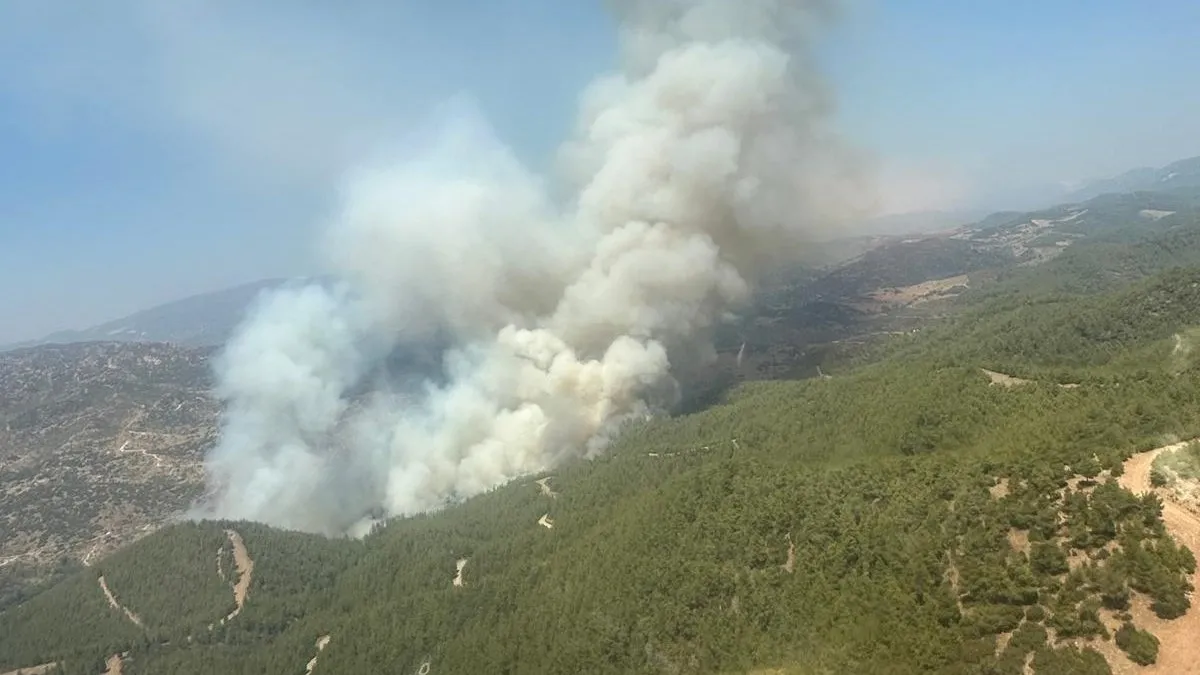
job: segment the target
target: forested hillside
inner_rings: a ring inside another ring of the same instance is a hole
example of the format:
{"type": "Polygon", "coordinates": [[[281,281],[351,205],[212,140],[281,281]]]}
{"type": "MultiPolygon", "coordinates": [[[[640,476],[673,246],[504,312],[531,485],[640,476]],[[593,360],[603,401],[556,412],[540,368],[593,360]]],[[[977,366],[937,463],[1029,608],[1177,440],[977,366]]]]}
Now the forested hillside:
{"type": "Polygon", "coordinates": [[[99,673],[115,654],[126,674],[351,673],[666,673],[711,672],[1020,674],[1105,673],[1142,663],[1178,664],[1173,627],[1190,620],[1196,557],[1166,529],[1162,495],[1130,491],[1124,462],[1140,451],[1200,435],[1200,354],[1191,345],[1200,320],[1197,222],[1148,227],[1135,247],[1076,246],[1044,265],[1020,267],[945,303],[949,317],[914,334],[893,335],[819,379],[745,383],[702,412],[630,426],[608,454],[510,484],[437,513],[392,521],[362,541],[330,540],[243,523],[181,524],[166,528],[0,615],[0,670],[55,662],[63,673],[99,673]]]}

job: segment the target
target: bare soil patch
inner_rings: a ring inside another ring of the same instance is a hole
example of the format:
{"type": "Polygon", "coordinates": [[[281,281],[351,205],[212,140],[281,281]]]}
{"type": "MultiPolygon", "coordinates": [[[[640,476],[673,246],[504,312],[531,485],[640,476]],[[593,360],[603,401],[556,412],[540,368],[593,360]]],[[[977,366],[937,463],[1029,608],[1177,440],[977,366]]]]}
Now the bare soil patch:
{"type": "Polygon", "coordinates": [[[308,662],[306,665],[306,675],[311,675],[317,664],[320,652],[327,646],[330,640],[330,635],[327,634],[319,637],[315,644],[317,652],[308,662]]]}
{"type": "Polygon", "coordinates": [[[1002,499],[1010,493],[1008,478],[1001,478],[997,483],[989,488],[989,492],[992,498],[997,500],[1002,499]]]}
{"type": "Polygon", "coordinates": [[[892,304],[912,304],[933,299],[937,297],[946,297],[950,290],[957,287],[966,287],[970,284],[968,275],[958,275],[946,278],[931,280],[908,286],[877,289],[869,294],[871,298],[880,302],[892,304]]]}
{"type": "Polygon", "coordinates": [[[1000,655],[1008,645],[1015,631],[1009,631],[997,635],[996,643],[994,653],[995,657],[999,657],[1000,655]]]}
{"type": "Polygon", "coordinates": [[[464,585],[463,576],[463,572],[468,560],[467,558],[463,558],[456,561],[456,574],[453,580],[453,586],[460,587],[464,585]]]}
{"type": "Polygon", "coordinates": [[[48,673],[59,664],[53,662],[34,666],[33,666],[5,672],[0,675],[43,675],[48,673]]]}
{"type": "Polygon", "coordinates": [[[1011,528],[1008,533],[1008,539],[1010,546],[1015,552],[1019,552],[1028,555],[1030,551],[1030,544],[1028,531],[1011,528]]]}
{"type": "Polygon", "coordinates": [[[1002,373],[985,369],[980,369],[984,374],[988,376],[991,385],[995,386],[1012,387],[1026,384],[1030,384],[1034,381],[1015,377],[1002,373]]]}
{"type": "Polygon", "coordinates": [[[235,602],[235,609],[223,620],[228,621],[239,615],[244,606],[252,579],[254,563],[247,550],[241,535],[234,530],[226,530],[225,532],[234,548],[234,558],[238,579],[233,589],[235,602]]]}
{"type": "Polygon", "coordinates": [[[123,671],[123,661],[120,654],[114,654],[106,660],[106,669],[102,675],[122,675],[123,671]]]}
{"type": "Polygon", "coordinates": [[[542,495],[552,498],[556,498],[558,495],[548,484],[552,477],[549,476],[538,480],[534,483],[539,486],[542,495]]]}
{"type": "MultiPolygon", "coordinates": [[[[1134,666],[1135,670],[1117,671],[1119,661],[1109,660],[1115,672],[1159,673],[1177,675],[1200,675],[1200,612],[1195,605],[1200,600],[1194,591],[1190,595],[1192,606],[1184,616],[1170,621],[1159,619],[1150,608],[1148,600],[1139,594],[1133,597],[1131,612],[1135,625],[1153,633],[1161,641],[1157,664],[1142,668],[1134,666]]],[[[1124,473],[1119,479],[1120,485],[1137,494],[1152,492],[1159,496],[1163,505],[1162,517],[1168,531],[1182,544],[1200,558],[1200,516],[1177,503],[1166,490],[1155,489],[1150,482],[1150,472],[1154,459],[1163,452],[1178,449],[1188,445],[1186,441],[1169,445],[1135,455],[1125,462],[1124,473]]],[[[1200,588],[1200,568],[1190,579],[1194,587],[1200,588]]]]}
{"type": "Polygon", "coordinates": [[[795,548],[794,543],[791,538],[791,534],[789,532],[787,536],[788,548],[786,562],[779,567],[789,574],[792,574],[794,571],[796,560],[795,548]]]}
{"type": "MultiPolygon", "coordinates": [[[[1021,385],[1031,384],[1036,381],[1017,377],[1003,373],[982,368],[979,370],[988,376],[991,386],[1013,387],[1021,385]]],[[[1062,383],[1056,385],[1062,389],[1075,389],[1081,386],[1079,383],[1062,383]]]]}

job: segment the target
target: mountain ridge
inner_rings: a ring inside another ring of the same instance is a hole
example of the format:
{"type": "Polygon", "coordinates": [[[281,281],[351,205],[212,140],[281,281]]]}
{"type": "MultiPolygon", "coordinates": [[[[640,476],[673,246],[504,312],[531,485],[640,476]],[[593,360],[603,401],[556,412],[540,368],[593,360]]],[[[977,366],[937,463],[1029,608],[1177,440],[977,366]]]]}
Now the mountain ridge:
{"type": "Polygon", "coordinates": [[[85,329],[56,331],[41,338],[0,346],[0,352],[51,344],[67,344],[83,342],[165,342],[202,347],[222,344],[241,321],[246,310],[263,291],[284,286],[295,281],[282,278],[270,278],[209,292],[196,294],[150,307],[85,329]]]}
{"type": "Polygon", "coordinates": [[[1065,201],[1082,201],[1105,194],[1123,193],[1142,191],[1160,191],[1181,188],[1193,188],[1200,187],[1200,156],[1177,160],[1161,167],[1139,167],[1115,176],[1090,181],[1066,195],[1065,201]]]}
{"type": "MultiPolygon", "coordinates": [[[[305,281],[329,282],[333,277],[320,276],[311,278],[270,278],[189,296],[150,307],[85,329],[57,331],[40,338],[0,346],[0,352],[46,344],[66,344],[76,342],[127,341],[172,342],[190,346],[213,346],[223,344],[240,322],[246,310],[263,291],[305,281]]],[[[1053,210],[1067,204],[1082,203],[1107,195],[1145,192],[1193,195],[1200,186],[1200,156],[1175,161],[1160,168],[1138,167],[1117,176],[1095,180],[1054,200],[1055,205],[1021,211],[1001,211],[989,213],[978,209],[967,210],[918,212],[880,216],[858,224],[843,238],[813,243],[816,247],[836,261],[844,249],[863,246],[857,241],[874,239],[882,241],[909,236],[934,236],[953,231],[983,230],[1026,215],[1053,210]]],[[[808,253],[810,262],[817,258],[808,253]]]]}

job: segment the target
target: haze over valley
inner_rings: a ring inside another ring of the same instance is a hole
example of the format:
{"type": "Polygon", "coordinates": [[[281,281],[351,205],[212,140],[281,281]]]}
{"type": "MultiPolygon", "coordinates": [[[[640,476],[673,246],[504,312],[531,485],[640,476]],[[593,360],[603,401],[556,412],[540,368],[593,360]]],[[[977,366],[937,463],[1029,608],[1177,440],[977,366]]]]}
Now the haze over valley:
{"type": "MultiPolygon", "coordinates": [[[[104,13],[21,2],[0,11],[0,36],[32,66],[1,66],[0,141],[24,153],[28,171],[1,173],[2,281],[34,283],[1,303],[0,433],[0,673],[785,673],[1200,673],[1195,602],[1200,527],[1200,160],[1193,127],[1161,123],[1188,110],[1186,94],[1139,113],[1114,102],[1084,123],[1075,104],[1108,101],[1088,86],[1099,78],[1118,91],[1176,90],[1167,71],[1132,76],[1091,51],[1120,26],[1130,64],[1158,64],[1145,42],[1185,59],[1196,44],[1169,27],[1147,38],[1144,15],[1106,7],[1084,17],[1049,9],[963,15],[915,3],[905,10],[810,0],[626,0],[570,9],[536,0],[478,8],[255,8],[218,2],[163,6],[130,0],[104,13]],[[1013,23],[1060,39],[1015,56],[991,33],[1013,23]],[[994,85],[958,116],[926,103],[967,81],[994,85]],[[1002,73],[1036,54],[1048,60],[1019,84],[1002,73]],[[1069,72],[1076,101],[1039,88],[1069,72]],[[1042,95],[1038,120],[1003,96],[1042,95]],[[972,37],[928,41],[948,26],[972,37]],[[94,229],[75,225],[89,204],[94,229]],[[54,265],[28,265],[52,249],[54,265]]],[[[1176,26],[1195,10],[1166,4],[1176,26]]]]}

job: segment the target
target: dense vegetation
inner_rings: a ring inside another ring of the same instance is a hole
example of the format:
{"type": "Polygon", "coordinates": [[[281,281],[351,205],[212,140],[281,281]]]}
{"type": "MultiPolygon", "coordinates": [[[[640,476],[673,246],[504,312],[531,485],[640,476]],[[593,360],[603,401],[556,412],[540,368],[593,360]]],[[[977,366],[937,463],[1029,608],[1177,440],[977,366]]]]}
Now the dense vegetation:
{"type": "Polygon", "coordinates": [[[1037,266],[998,282],[1001,292],[965,296],[955,318],[915,335],[897,336],[829,379],[746,383],[705,411],[630,427],[605,457],[558,467],[548,496],[530,480],[516,482],[438,513],[393,521],[363,541],[329,540],[241,522],[170,527],[0,615],[0,668],[58,660],[68,673],[97,673],[106,654],[127,652],[124,673],[301,673],[321,637],[329,636],[314,673],[456,673],[579,673],[740,672],[771,666],[793,672],[1017,674],[1030,662],[1036,673],[1108,673],[1107,662],[1091,645],[1110,641],[1140,664],[1157,660],[1159,642],[1127,613],[1141,597],[1162,620],[1186,612],[1196,558],[1166,534],[1157,497],[1136,497],[1114,482],[1132,452],[1200,434],[1200,361],[1174,339],[1200,325],[1200,269],[1171,267],[1200,252],[1200,237],[1168,230],[1197,250],[1151,255],[1119,284],[1072,286],[1080,268],[1057,262],[1060,278],[1050,285],[1037,266]],[[250,598],[241,614],[222,625],[234,597],[216,567],[232,572],[224,528],[240,531],[255,562],[250,598]],[[114,591],[147,624],[143,630],[108,605],[95,579],[103,572],[114,591]],[[983,367],[1031,380],[1008,388],[990,384],[983,367]],[[461,587],[453,585],[457,561],[465,559],[461,587]]]}
{"type": "MultiPolygon", "coordinates": [[[[101,673],[105,657],[109,654],[140,644],[144,633],[109,606],[98,585],[96,576],[88,570],[79,573],[39,594],[33,600],[0,613],[0,667],[7,669],[55,661],[71,664],[66,673],[101,673]]],[[[154,548],[153,539],[138,543],[137,548],[154,548]]]]}

